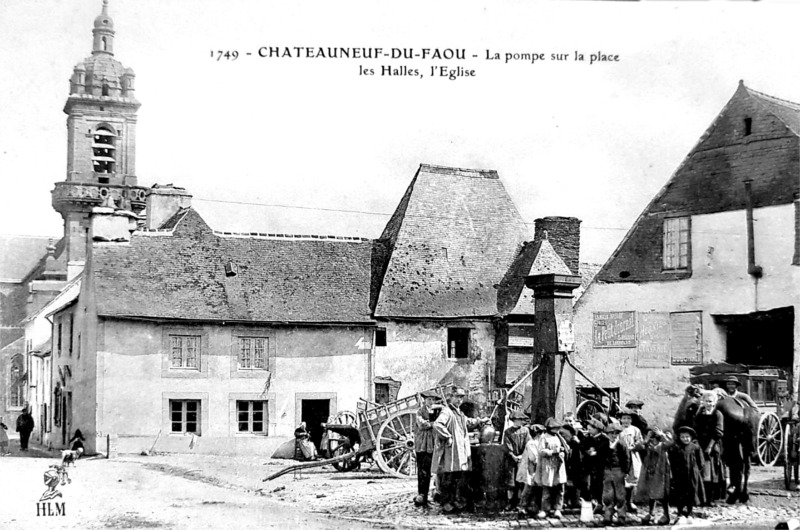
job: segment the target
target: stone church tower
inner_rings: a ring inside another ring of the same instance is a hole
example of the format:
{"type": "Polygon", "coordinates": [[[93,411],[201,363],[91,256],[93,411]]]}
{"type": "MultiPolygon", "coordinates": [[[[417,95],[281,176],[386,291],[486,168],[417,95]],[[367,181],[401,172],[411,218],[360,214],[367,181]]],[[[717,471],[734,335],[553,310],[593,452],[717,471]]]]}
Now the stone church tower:
{"type": "Polygon", "coordinates": [[[56,184],[52,194],[52,205],[64,218],[64,236],[66,257],[70,279],[82,269],[86,255],[86,235],[89,225],[89,216],[93,207],[103,205],[125,208],[139,214],[144,208],[147,188],[137,186],[135,167],[136,114],[140,105],[134,94],[135,73],[114,58],[114,23],[108,12],[108,0],[104,0],[101,14],[94,20],[92,54],[75,66],[70,81],[70,93],[64,108],[67,118],[68,139],[66,180],[56,184]]]}

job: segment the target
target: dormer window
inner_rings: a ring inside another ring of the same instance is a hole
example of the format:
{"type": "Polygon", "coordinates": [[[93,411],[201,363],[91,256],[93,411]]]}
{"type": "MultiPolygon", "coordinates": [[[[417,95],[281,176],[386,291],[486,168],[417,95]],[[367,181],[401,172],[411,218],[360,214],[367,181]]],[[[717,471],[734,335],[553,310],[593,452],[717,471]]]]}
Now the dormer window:
{"type": "Polygon", "coordinates": [[[750,117],[744,119],[744,136],[747,136],[751,135],[752,131],[752,118],[748,118],[750,117]]]}
{"type": "MultiPolygon", "coordinates": [[[[93,167],[93,172],[101,174],[110,174],[115,172],[115,143],[116,135],[108,126],[100,126],[94,132],[92,136],[92,145],[93,155],[92,159],[93,167]]],[[[107,177],[99,177],[105,178],[107,183],[107,177]]]]}

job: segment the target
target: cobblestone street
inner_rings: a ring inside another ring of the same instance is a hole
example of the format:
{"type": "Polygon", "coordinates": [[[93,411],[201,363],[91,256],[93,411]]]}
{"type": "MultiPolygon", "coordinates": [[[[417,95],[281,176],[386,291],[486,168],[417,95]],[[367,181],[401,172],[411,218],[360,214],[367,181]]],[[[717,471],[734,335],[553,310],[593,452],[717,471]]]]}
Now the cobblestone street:
{"type": "MultiPolygon", "coordinates": [[[[511,512],[483,514],[444,515],[438,505],[425,509],[415,507],[411,501],[417,490],[415,481],[392,478],[373,468],[366,466],[359,471],[340,473],[329,467],[308,470],[297,474],[288,474],[269,482],[261,482],[264,477],[294,463],[286,460],[264,460],[257,457],[224,457],[182,454],[184,455],[126,456],[118,460],[166,473],[225,487],[251,492],[269,499],[293,505],[305,511],[348,519],[377,526],[412,528],[492,528],[602,526],[598,517],[596,523],[587,525],[579,522],[577,513],[567,511],[563,520],[522,518],[511,512]]],[[[748,505],[726,506],[698,509],[690,526],[720,526],[773,528],[779,522],[800,516],[800,494],[783,491],[782,469],[754,467],[751,478],[751,500],[748,505]]],[[[628,527],[639,525],[639,517],[632,516],[628,527]]]]}

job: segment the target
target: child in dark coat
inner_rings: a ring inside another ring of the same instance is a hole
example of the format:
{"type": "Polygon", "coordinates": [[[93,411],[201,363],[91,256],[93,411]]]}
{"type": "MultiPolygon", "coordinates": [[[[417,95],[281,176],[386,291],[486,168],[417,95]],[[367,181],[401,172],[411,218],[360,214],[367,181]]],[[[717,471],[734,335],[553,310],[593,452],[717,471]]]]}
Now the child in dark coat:
{"type": "Polygon", "coordinates": [[[582,460],[583,478],[580,488],[581,498],[585,501],[591,501],[596,510],[602,510],[602,499],[604,464],[602,457],[604,447],[608,445],[608,439],[602,431],[606,428],[599,419],[593,418],[587,422],[587,436],[583,437],[580,443],[581,456],[582,460]]]}
{"type": "Polygon", "coordinates": [[[649,506],[648,514],[642,518],[642,524],[647,524],[655,518],[655,502],[661,502],[663,514],[655,523],[659,525],[665,525],[670,523],[669,508],[669,499],[671,476],[670,462],[668,456],[668,451],[671,444],[663,432],[650,427],[645,437],[645,450],[635,495],[636,503],[649,506]]]}
{"type": "Polygon", "coordinates": [[[705,503],[702,471],[704,463],[702,450],[696,441],[696,433],[691,427],[685,426],[678,429],[678,438],[669,450],[669,457],[671,468],[671,486],[670,501],[677,506],[679,517],[686,516],[686,522],[690,522],[694,506],[705,503]]]}
{"type": "Polygon", "coordinates": [[[603,449],[604,474],[603,483],[603,497],[604,513],[603,522],[607,525],[613,523],[624,523],[626,518],[626,502],[625,477],[630,470],[631,464],[630,450],[620,436],[622,428],[618,423],[610,423],[606,429],[606,434],[608,438],[608,443],[603,449]]]}

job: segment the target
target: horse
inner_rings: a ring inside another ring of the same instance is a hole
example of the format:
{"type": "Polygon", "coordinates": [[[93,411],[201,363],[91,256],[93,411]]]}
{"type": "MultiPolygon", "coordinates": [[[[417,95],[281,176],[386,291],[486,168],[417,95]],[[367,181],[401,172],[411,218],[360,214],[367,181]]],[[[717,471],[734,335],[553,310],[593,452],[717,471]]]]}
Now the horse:
{"type": "MultiPolygon", "coordinates": [[[[730,473],[730,486],[726,500],[729,505],[738,502],[745,503],[749,501],[748,485],[750,472],[750,462],[755,453],[757,446],[757,434],[759,415],[755,409],[743,406],[741,402],[721,392],[715,408],[722,413],[724,420],[724,431],[722,443],[722,458],[730,473]]],[[[699,406],[699,399],[702,393],[702,389],[691,384],[686,390],[674,417],[673,428],[675,432],[682,426],[694,427],[694,418],[699,406]]]]}

